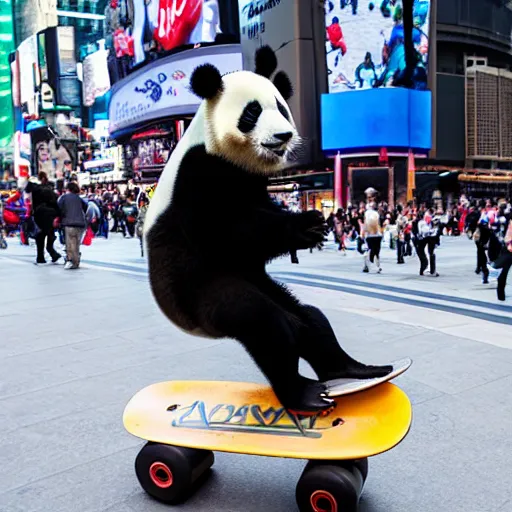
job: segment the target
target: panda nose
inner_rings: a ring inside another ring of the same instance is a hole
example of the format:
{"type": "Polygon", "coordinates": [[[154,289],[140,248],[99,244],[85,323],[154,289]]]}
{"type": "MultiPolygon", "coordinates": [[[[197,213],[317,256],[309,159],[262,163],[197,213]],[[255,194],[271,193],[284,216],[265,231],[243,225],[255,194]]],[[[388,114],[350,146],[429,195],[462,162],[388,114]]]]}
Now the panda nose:
{"type": "Polygon", "coordinates": [[[283,142],[285,142],[289,141],[292,137],[293,136],[292,132],[283,132],[279,133],[275,133],[274,136],[274,137],[283,142]]]}

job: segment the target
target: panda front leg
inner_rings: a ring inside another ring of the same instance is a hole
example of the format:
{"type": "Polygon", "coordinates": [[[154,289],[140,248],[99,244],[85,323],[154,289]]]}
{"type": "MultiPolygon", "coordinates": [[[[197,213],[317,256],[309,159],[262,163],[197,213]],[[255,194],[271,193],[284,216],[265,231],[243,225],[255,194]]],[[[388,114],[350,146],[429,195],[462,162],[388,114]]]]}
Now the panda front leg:
{"type": "Polygon", "coordinates": [[[344,351],[340,345],[329,321],[319,308],[307,305],[301,305],[300,315],[303,327],[298,338],[300,356],[309,363],[319,378],[323,382],[330,380],[344,378],[367,379],[382,377],[390,373],[393,369],[392,365],[377,366],[360,363],[344,351]]]}
{"type": "Polygon", "coordinates": [[[211,335],[233,338],[241,342],[270,383],[278,399],[287,410],[296,414],[312,415],[332,408],[334,401],[326,396],[326,388],[317,381],[311,380],[299,375],[299,355],[297,338],[300,334],[296,328],[297,320],[251,283],[236,277],[225,277],[211,282],[198,292],[197,308],[195,317],[199,320],[199,327],[211,335]]]}

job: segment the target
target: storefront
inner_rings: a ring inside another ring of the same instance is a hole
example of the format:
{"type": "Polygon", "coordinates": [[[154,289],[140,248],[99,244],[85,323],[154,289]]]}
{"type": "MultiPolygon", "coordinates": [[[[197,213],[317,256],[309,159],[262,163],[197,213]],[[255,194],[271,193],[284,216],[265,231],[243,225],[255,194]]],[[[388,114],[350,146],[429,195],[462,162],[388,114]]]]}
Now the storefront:
{"type": "Polygon", "coordinates": [[[305,171],[291,175],[271,178],[271,184],[268,188],[269,193],[274,200],[282,204],[292,211],[305,211],[314,209],[322,212],[326,218],[334,211],[335,203],[334,205],[333,171],[328,170],[324,171],[305,171]]]}
{"type": "MultiPolygon", "coordinates": [[[[77,177],[80,187],[94,187],[97,185],[118,184],[127,182],[123,172],[123,147],[112,142],[92,143],[81,144],[79,152],[79,171],[77,177]]],[[[71,173],[68,173],[64,178],[69,179],[71,173]]]]}
{"type": "Polygon", "coordinates": [[[190,123],[191,119],[171,121],[159,123],[152,128],[145,130],[137,131],[128,141],[123,144],[125,168],[127,177],[134,180],[139,183],[147,183],[157,181],[181,135],[190,123]]]}
{"type": "Polygon", "coordinates": [[[461,190],[467,197],[476,198],[508,198],[512,197],[512,171],[500,171],[496,170],[491,173],[486,173],[475,171],[466,171],[458,176],[461,190]]]}
{"type": "Polygon", "coordinates": [[[195,48],[171,55],[147,65],[115,84],[111,91],[111,97],[109,107],[109,136],[123,146],[124,154],[125,176],[139,183],[147,183],[157,181],[173,150],[189,125],[201,101],[189,89],[190,78],[195,68],[206,63],[214,64],[222,74],[233,72],[242,69],[242,58],[240,45],[229,44],[195,48]]]}
{"type": "Polygon", "coordinates": [[[334,213],[334,190],[311,190],[309,191],[304,191],[302,195],[302,208],[304,211],[313,210],[321,211],[326,218],[332,213],[334,213]]]}

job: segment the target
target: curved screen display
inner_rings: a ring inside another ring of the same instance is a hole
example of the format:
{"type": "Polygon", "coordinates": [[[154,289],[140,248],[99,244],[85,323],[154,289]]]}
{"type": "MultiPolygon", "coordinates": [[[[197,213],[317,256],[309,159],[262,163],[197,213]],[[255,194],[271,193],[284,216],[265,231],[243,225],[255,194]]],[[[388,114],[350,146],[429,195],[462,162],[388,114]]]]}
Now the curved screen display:
{"type": "Polygon", "coordinates": [[[115,57],[123,61],[128,68],[138,65],[145,61],[150,53],[167,52],[183,45],[214,42],[217,34],[221,33],[221,25],[219,5],[219,0],[132,0],[129,9],[127,0],[111,0],[107,5],[105,12],[105,30],[107,34],[107,46],[113,49],[115,57]]]}
{"type": "Polygon", "coordinates": [[[219,45],[185,51],[160,60],[152,66],[147,66],[131,74],[113,86],[109,108],[109,131],[111,135],[117,132],[133,128],[149,121],[182,115],[190,115],[195,113],[200,103],[200,99],[192,93],[189,86],[191,74],[197,66],[207,63],[213,64],[224,74],[242,69],[242,58],[240,45],[219,45]]]}
{"type": "MultiPolygon", "coordinates": [[[[326,39],[326,54],[328,74],[329,92],[333,93],[354,90],[394,86],[395,81],[405,70],[404,29],[402,0],[377,0],[373,1],[343,0],[325,0],[326,39]]],[[[414,89],[427,89],[427,83],[430,19],[430,0],[414,0],[413,13],[414,18],[413,39],[418,58],[418,62],[414,75],[414,89]]]]}

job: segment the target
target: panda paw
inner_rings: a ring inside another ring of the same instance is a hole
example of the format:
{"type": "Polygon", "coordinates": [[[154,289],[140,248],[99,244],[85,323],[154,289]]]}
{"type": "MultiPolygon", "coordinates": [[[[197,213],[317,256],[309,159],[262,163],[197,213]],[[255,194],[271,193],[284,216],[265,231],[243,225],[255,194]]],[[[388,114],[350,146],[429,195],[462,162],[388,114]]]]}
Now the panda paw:
{"type": "Polygon", "coordinates": [[[280,397],[282,403],[286,410],[292,414],[304,416],[309,416],[318,414],[332,409],[335,405],[335,401],[327,396],[327,390],[324,384],[317,381],[301,378],[301,384],[297,388],[292,390],[284,396],[280,397]]]}
{"type": "Polygon", "coordinates": [[[298,249],[305,249],[312,248],[323,245],[324,242],[328,233],[328,227],[322,214],[317,211],[308,211],[300,214],[296,217],[295,242],[298,249]]]}

